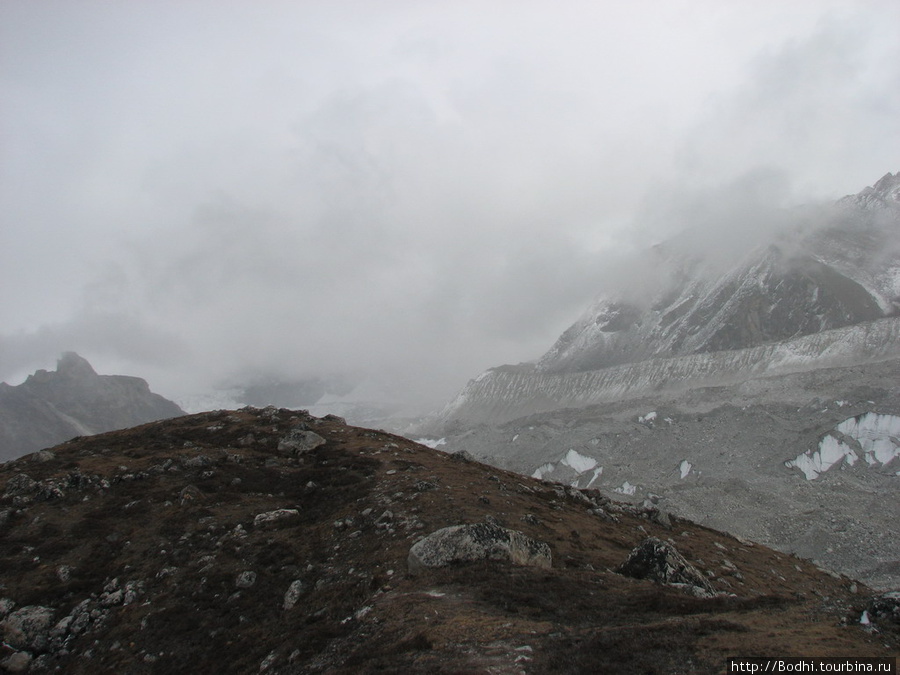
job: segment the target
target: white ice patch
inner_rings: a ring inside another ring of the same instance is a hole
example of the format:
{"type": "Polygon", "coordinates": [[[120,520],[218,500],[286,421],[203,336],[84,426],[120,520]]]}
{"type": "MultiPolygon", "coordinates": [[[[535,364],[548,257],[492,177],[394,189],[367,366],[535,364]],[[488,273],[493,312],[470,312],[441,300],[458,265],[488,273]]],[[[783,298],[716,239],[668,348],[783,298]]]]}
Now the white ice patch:
{"type": "Polygon", "coordinates": [[[634,495],[636,490],[636,486],[631,484],[627,481],[624,481],[622,486],[614,489],[615,492],[626,495],[634,495]]]}
{"type": "MultiPolygon", "coordinates": [[[[886,465],[900,455],[900,417],[869,412],[860,416],[846,419],[835,428],[836,432],[859,443],[864,458],[868,466],[886,465]]],[[[802,471],[808,480],[812,480],[833,467],[842,463],[852,466],[860,457],[856,450],[834,435],[828,434],[820,442],[817,451],[808,451],[785,463],[788,468],[797,468],[802,471]]]]}
{"type": "Polygon", "coordinates": [[[554,463],[547,463],[535,469],[531,477],[539,480],[543,479],[545,475],[550,473],[554,471],[555,467],[554,463]]]}
{"type": "Polygon", "coordinates": [[[870,412],[860,416],[849,418],[838,425],[836,430],[858,441],[865,454],[865,460],[870,465],[878,464],[885,465],[900,455],[900,417],[892,415],[874,413],[870,412]]]}
{"type": "Polygon", "coordinates": [[[414,441],[421,445],[434,449],[438,447],[447,443],[446,438],[435,439],[421,438],[414,441]]]}
{"type": "Polygon", "coordinates": [[[656,420],[657,416],[657,411],[652,411],[644,415],[638,417],[638,422],[642,424],[650,423],[656,420]]]}
{"type": "Polygon", "coordinates": [[[813,452],[808,451],[799,455],[793,460],[785,461],[785,466],[789,468],[797,468],[804,473],[807,480],[814,480],[821,474],[843,461],[852,466],[859,457],[851,447],[829,434],[822,439],[817,450],[813,452]]]}
{"type": "Polygon", "coordinates": [[[693,467],[691,463],[686,460],[682,460],[679,467],[681,476],[681,479],[685,479],[690,473],[693,467]]]}
{"type": "Polygon", "coordinates": [[[597,466],[597,461],[593,458],[582,455],[573,449],[570,449],[565,457],[560,463],[573,469],[579,474],[592,470],[597,466]]]}

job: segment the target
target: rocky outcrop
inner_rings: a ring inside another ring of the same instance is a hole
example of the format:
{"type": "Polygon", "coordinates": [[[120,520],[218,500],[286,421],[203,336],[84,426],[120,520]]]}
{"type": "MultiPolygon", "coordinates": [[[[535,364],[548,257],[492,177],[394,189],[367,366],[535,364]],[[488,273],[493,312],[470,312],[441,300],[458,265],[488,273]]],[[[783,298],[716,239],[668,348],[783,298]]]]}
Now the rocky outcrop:
{"type": "Polygon", "coordinates": [[[664,584],[682,586],[699,596],[713,596],[715,592],[701,572],[688,562],[676,549],[672,544],[655,537],[647,537],[630,554],[626,560],[616,571],[621,574],[639,579],[645,579],[664,584]]]}
{"type": "Polygon", "coordinates": [[[314,432],[307,429],[302,424],[293,429],[279,441],[278,448],[279,452],[289,455],[298,455],[306,453],[322,445],[326,442],[322,437],[314,432]]]}
{"type": "Polygon", "coordinates": [[[6,461],[56,444],[71,438],[125,428],[185,414],[176,404],[150,391],[147,381],[136,377],[98,375],[86,360],[73,352],[67,352],[59,359],[56,371],[38,370],[17,387],[0,382],[0,461],[6,461]]]}
{"type": "Polygon", "coordinates": [[[54,610],[50,608],[41,606],[26,606],[10,613],[0,625],[5,643],[17,650],[24,651],[42,651],[46,648],[48,639],[48,632],[52,622],[54,610]]]}
{"type": "Polygon", "coordinates": [[[447,527],[436,531],[418,541],[411,547],[407,561],[409,571],[414,574],[429,568],[443,567],[453,564],[488,560],[509,562],[518,565],[550,568],[552,561],[551,551],[547,544],[530,538],[520,532],[491,523],[479,523],[447,527]]]}

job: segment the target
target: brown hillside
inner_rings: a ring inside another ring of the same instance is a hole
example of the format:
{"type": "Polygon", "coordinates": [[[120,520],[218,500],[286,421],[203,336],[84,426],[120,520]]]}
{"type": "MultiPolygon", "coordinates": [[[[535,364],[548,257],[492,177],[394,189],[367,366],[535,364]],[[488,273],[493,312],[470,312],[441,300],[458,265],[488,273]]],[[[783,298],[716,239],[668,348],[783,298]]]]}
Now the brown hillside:
{"type": "Polygon", "coordinates": [[[495,469],[384,433],[347,426],[339,417],[314,418],[301,411],[251,408],[194,415],[72,441],[0,466],[0,619],[5,641],[0,660],[21,672],[116,673],[719,673],[729,656],[895,656],[899,638],[894,624],[859,625],[872,592],[847,578],[833,576],[799,559],[649,510],[609,502],[605,498],[495,469]],[[410,545],[436,529],[487,520],[549,544],[553,565],[548,569],[485,560],[407,574],[410,545]],[[668,541],[707,578],[717,597],[696,597],[687,589],[626,577],[614,571],[648,535],[668,541]],[[43,625],[16,635],[9,617],[24,607],[45,607],[43,625]],[[326,442],[308,450],[317,434],[326,442]]]}

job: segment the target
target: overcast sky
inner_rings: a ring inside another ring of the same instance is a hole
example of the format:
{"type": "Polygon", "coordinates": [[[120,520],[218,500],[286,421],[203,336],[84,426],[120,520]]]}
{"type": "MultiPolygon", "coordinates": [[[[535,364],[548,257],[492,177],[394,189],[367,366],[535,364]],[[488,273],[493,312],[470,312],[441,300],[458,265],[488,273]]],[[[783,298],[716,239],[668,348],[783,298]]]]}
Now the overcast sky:
{"type": "MultiPolygon", "coordinates": [[[[738,210],[754,199],[781,206],[855,192],[900,166],[900,4],[894,0],[645,0],[428,2],[315,0],[283,2],[3,0],[0,13],[0,377],[14,384],[35,367],[51,367],[62,350],[77,350],[99,370],[145,376],[155,391],[174,397],[259,373],[287,378],[344,373],[366,375],[426,405],[438,405],[486,367],[537,358],[586,307],[632,251],[678,229],[665,218],[667,202],[682,195],[735,195],[738,210]]],[[[709,241],[733,241],[724,219],[709,241]]]]}

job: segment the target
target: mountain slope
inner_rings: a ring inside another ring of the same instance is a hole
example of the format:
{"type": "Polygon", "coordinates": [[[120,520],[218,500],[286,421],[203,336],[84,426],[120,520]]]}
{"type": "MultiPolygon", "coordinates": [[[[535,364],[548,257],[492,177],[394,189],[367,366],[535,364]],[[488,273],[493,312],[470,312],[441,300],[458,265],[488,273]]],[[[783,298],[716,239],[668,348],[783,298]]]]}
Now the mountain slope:
{"type": "Polygon", "coordinates": [[[900,646],[894,625],[873,606],[870,591],[852,580],[820,571],[807,562],[649,509],[611,502],[596,492],[565,488],[432,450],[395,436],[348,426],[338,417],[315,418],[302,411],[250,408],[189,416],[74,441],[0,466],[0,533],[2,665],[71,673],[263,672],[268,673],[566,673],[575,672],[718,673],[734,655],[825,656],[892,656],[900,646]],[[547,551],[547,565],[529,566],[501,561],[496,551],[483,560],[432,567],[412,566],[411,553],[443,528],[465,525],[482,534],[512,529],[547,551]],[[679,551],[688,583],[663,583],[626,576],[624,562],[641,542],[679,551]],[[864,610],[873,623],[860,625],[864,610]]]}
{"type": "Polygon", "coordinates": [[[182,415],[183,411],[174,403],[150,391],[146,381],[135,377],[98,375],[87,361],[73,352],[67,352],[59,359],[56,372],[39,370],[16,387],[0,382],[0,462],[62,442],[73,437],[128,427],[150,421],[182,415]]]}

